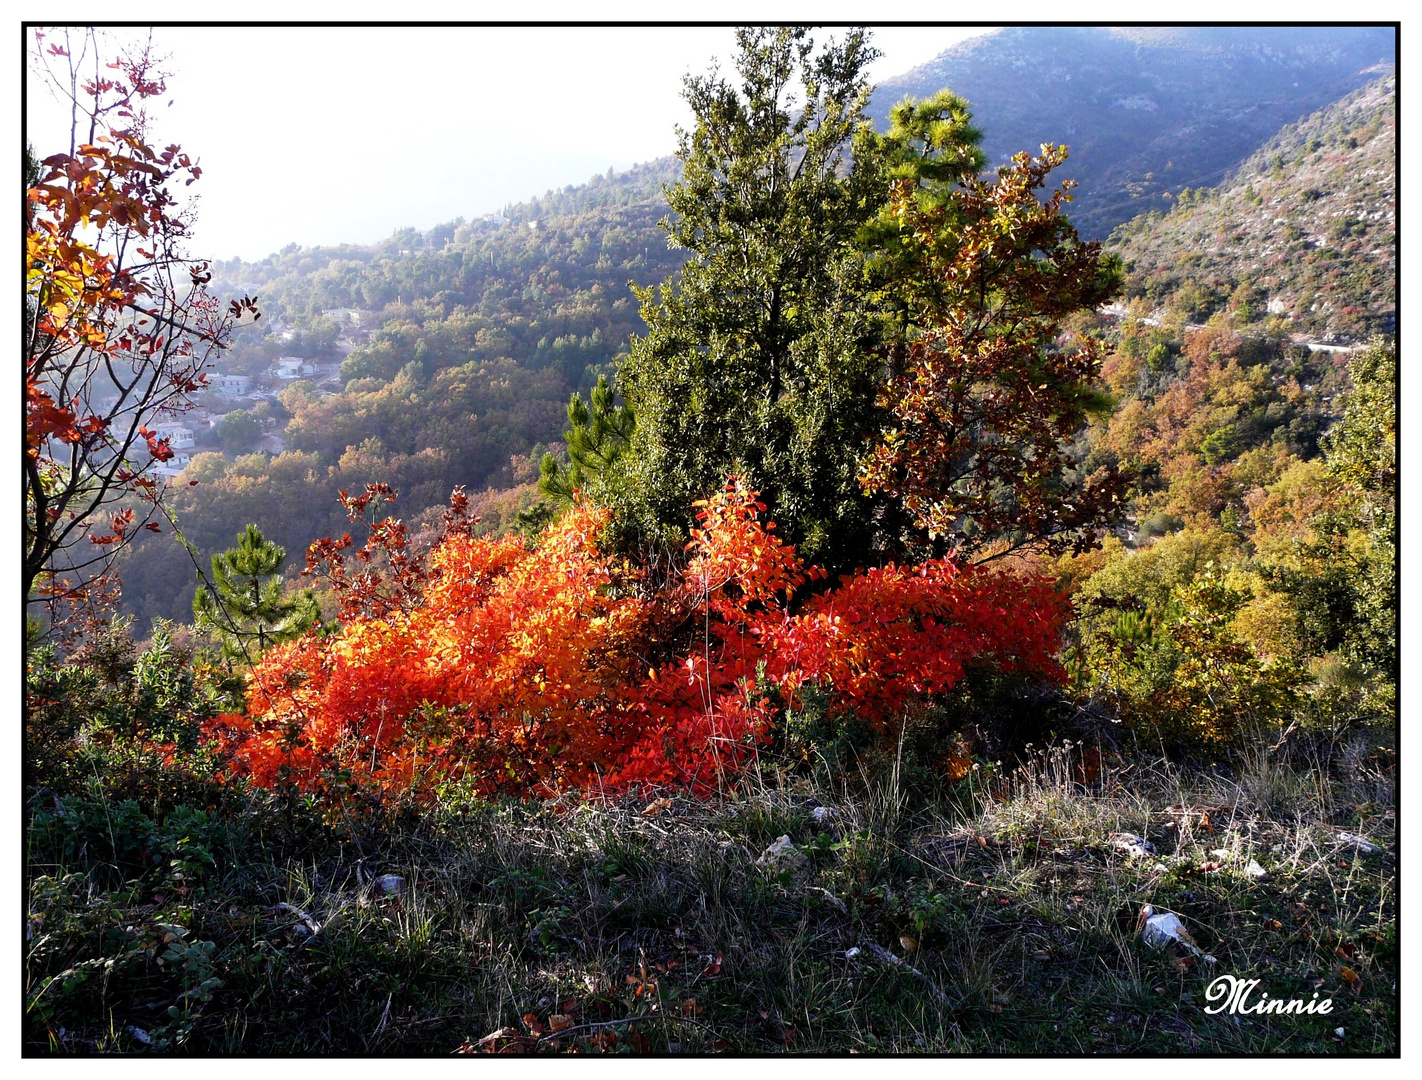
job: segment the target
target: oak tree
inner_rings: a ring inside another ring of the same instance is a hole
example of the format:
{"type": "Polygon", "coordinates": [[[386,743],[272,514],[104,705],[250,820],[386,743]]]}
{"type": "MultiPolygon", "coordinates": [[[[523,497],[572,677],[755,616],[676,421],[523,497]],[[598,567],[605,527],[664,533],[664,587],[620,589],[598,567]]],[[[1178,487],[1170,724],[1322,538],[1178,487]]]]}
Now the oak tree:
{"type": "Polygon", "coordinates": [[[907,271],[923,279],[910,293],[920,305],[912,320],[923,328],[907,342],[902,369],[882,388],[881,403],[891,414],[864,472],[865,488],[895,497],[934,544],[984,558],[1035,543],[1051,550],[1091,544],[1096,530],[1117,515],[1125,483],[1113,467],[1082,475],[1070,445],[1093,411],[1110,407],[1097,385],[1100,367],[1098,343],[1087,336],[1069,337],[1062,326],[1069,315],[1097,308],[1119,290],[1121,270],[1096,242],[1082,242],[1062,211],[1072,184],[1067,180],[1043,202],[1036,196],[1050,172],[1066,159],[1065,147],[1044,146],[1038,159],[1019,153],[993,182],[977,177],[962,183],[942,205],[925,204],[909,180],[895,181],[891,206],[912,261],[907,271]]]}

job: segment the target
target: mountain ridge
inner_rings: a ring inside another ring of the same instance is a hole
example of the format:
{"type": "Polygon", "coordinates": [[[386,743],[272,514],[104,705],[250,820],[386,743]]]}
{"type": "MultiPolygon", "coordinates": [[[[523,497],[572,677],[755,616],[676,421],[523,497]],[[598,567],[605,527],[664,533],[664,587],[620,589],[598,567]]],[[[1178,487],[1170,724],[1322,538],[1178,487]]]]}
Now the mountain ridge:
{"type": "Polygon", "coordinates": [[[1366,70],[1396,60],[1396,37],[1391,27],[1189,27],[1183,28],[1012,27],[960,42],[927,63],[878,84],[871,111],[877,119],[907,93],[921,98],[945,86],[969,100],[991,164],[999,164],[1022,149],[1034,152],[1041,142],[1066,143],[1073,154],[1061,173],[1078,181],[1072,220],[1087,238],[1104,238],[1112,228],[1186,184],[1215,183],[1283,125],[1294,122],[1370,80],[1366,70]]]}

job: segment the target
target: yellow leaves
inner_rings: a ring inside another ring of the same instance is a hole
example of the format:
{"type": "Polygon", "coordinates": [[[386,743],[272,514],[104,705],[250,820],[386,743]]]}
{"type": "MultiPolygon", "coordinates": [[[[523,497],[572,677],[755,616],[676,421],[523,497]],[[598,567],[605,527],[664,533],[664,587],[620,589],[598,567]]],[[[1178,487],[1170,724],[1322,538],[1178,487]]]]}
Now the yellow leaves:
{"type": "Polygon", "coordinates": [[[972,758],[960,749],[956,748],[946,756],[943,767],[945,774],[951,782],[958,782],[965,778],[972,769],[972,758]]]}
{"type": "Polygon", "coordinates": [[[1361,993],[1363,986],[1363,982],[1360,976],[1351,968],[1346,965],[1341,965],[1339,975],[1354,993],[1361,993]]]}

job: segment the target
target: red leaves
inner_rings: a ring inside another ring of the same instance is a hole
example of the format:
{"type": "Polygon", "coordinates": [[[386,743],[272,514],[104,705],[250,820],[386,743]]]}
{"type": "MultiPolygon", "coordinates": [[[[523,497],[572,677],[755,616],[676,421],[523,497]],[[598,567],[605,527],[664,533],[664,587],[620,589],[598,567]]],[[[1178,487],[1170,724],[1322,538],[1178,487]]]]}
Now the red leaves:
{"type": "Polygon", "coordinates": [[[145,426],[140,426],[138,433],[145,441],[150,455],[155,461],[162,462],[170,460],[173,456],[173,452],[166,437],[162,437],[145,426]]]}
{"type": "Polygon", "coordinates": [[[93,31],[76,31],[84,36],[82,49],[45,44],[37,32],[33,54],[37,75],[73,95],[72,128],[63,143],[75,152],[44,155],[26,195],[26,428],[24,456],[26,527],[25,588],[47,571],[98,574],[138,530],[101,525],[117,503],[134,498],[156,503],[163,488],[143,473],[174,456],[168,442],[149,428],[182,414],[203,382],[201,374],[210,350],[223,348],[230,324],[205,288],[212,277],[206,264],[188,259],[180,247],[189,230],[170,189],[175,179],[198,175],[194,163],[174,145],[157,154],[149,144],[144,99],[163,91],[153,58],[144,48],[109,65],[110,74],[87,77],[77,60],[100,46],[93,31]]]}
{"type": "MultiPolygon", "coordinates": [[[[319,787],[330,769],[401,791],[449,776],[471,777],[482,791],[515,793],[664,785],[708,792],[748,764],[776,717],[770,690],[788,705],[811,683],[826,691],[832,710],[853,710],[886,730],[914,701],[951,688],[975,661],[1050,677],[1063,608],[1048,584],[960,568],[947,560],[860,572],[790,612],[791,592],[809,576],[796,554],[759,522],[756,498],[735,480],[704,505],[685,573],[651,595],[636,572],[596,548],[608,512],[580,504],[546,531],[533,551],[518,537],[472,537],[456,491],[447,536],[425,561],[412,558],[390,519],[377,523],[364,552],[400,574],[401,602],[391,602],[372,566],[352,575],[345,566],[350,537],[311,546],[309,565],[325,565],[341,590],[345,625],[336,636],[303,640],[268,651],[251,675],[249,726],[215,725],[211,737],[231,750],[235,766],[265,784],[285,773],[306,787],[319,787]]],[[[353,517],[391,493],[376,486],[360,497],[340,496],[353,517]]]]}

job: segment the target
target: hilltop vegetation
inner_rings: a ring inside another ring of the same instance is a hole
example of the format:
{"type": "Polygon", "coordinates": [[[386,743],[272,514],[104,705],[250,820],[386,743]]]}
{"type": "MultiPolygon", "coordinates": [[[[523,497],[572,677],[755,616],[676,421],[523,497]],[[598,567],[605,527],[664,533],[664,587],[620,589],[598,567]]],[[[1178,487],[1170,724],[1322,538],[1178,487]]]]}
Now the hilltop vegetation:
{"type": "Polygon", "coordinates": [[[1238,324],[1261,323],[1271,315],[1287,319],[1290,331],[1323,340],[1358,341],[1373,333],[1393,330],[1396,317],[1396,80],[1390,76],[1375,81],[1276,134],[1245,161],[1224,184],[1213,188],[1181,189],[1170,212],[1151,212],[1115,229],[1110,244],[1128,264],[1128,296],[1141,296],[1189,321],[1203,321],[1216,311],[1228,311],[1238,324]]]}
{"type": "MultiPolygon", "coordinates": [[[[1311,350],[1244,298],[1198,325],[1140,295],[1121,306],[1122,263],[1073,228],[1057,145],[989,171],[965,101],[948,91],[897,106],[882,133],[864,124],[872,49],[860,29],[817,43],[803,26],[740,28],[735,75],[691,77],[660,286],[633,287],[637,313],[608,284],[655,262],[635,238],[654,208],[655,169],[374,249],[279,255],[253,273],[289,326],[247,334],[231,363],[258,366],[292,348],[258,402],[215,429],[235,454],[197,453],[172,488],[125,470],[125,478],[201,544],[222,548],[182,624],[115,618],[103,577],[34,594],[25,647],[25,1046],[32,1052],[691,1053],[801,1051],[1395,1052],[1399,1040],[1396,829],[1397,609],[1396,342],[1384,334],[1355,349],[1311,350]],[[1331,1013],[1210,1015],[1217,974],[1257,978],[1275,1001],[1327,999],[1331,1013]],[[1172,914],[1193,935],[1156,947],[1152,911],[1172,914]],[[302,587],[282,578],[312,528],[302,587]],[[255,433],[280,454],[237,453],[255,433]]],[[[53,155],[28,190],[27,510],[44,524],[47,492],[93,479],[64,461],[66,446],[98,446],[105,424],[64,404],[42,364],[78,331],[111,362],[158,347],[73,284],[104,257],[69,242],[86,224],[108,151],[53,155]]],[[[153,596],[203,572],[196,553],[161,536],[132,545],[122,572],[153,596]]],[[[131,518],[115,515],[83,548],[127,542],[131,518]]],[[[218,326],[215,347],[256,307],[245,296],[218,326]]],[[[172,456],[171,438],[142,428],[156,462],[172,456]]],[[[95,116],[126,89],[89,86],[95,116]]],[[[1304,135],[1298,153],[1311,168],[1325,136],[1304,135]]],[[[145,55],[130,82],[157,98],[145,55]]]]}
{"type": "MultiPolygon", "coordinates": [[[[202,456],[174,503],[203,563],[249,522],[293,552],[344,529],[334,493],[382,480],[399,489],[405,517],[436,516],[455,483],[480,494],[486,529],[504,529],[532,502],[538,461],[547,450],[560,455],[569,392],[587,393],[645,326],[629,283],[645,287],[675,274],[685,257],[656,225],[669,212],[661,186],[680,176],[680,161],[668,158],[518,204],[488,218],[400,232],[375,246],[285,250],[258,262],[217,264],[214,288],[260,295],[267,319],[290,326],[291,341],[252,328],[242,331],[224,369],[256,375],[278,355],[294,353],[341,366],[319,391],[296,384],[277,398],[234,413],[201,449],[224,450],[225,462],[202,456]],[[344,357],[334,349],[339,328],[322,313],[337,308],[365,309],[367,333],[344,357]]],[[[931,64],[879,86],[868,109],[882,130],[889,107],[907,92],[926,94],[948,85],[969,97],[990,163],[1047,139],[1070,143],[1072,155],[1062,172],[1082,182],[1070,211],[1078,228],[1103,232],[1183,182],[1235,164],[1281,123],[1362,81],[1356,69],[1390,56],[1386,32],[1275,28],[1224,40],[1205,27],[1157,32],[1018,28],[966,42],[931,64]],[[1144,94],[1157,107],[1124,107],[1144,94]]],[[[1356,337],[1387,326],[1391,283],[1388,207],[1392,172],[1363,181],[1360,172],[1390,166],[1386,107],[1371,90],[1333,119],[1274,149],[1291,177],[1311,139],[1322,140],[1310,159],[1316,179],[1280,182],[1272,159],[1253,161],[1270,199],[1253,205],[1235,196],[1225,218],[1187,227],[1196,192],[1175,213],[1138,218],[1119,250],[1136,268],[1128,287],[1154,304],[1178,296],[1194,322],[1221,307],[1260,321],[1271,299],[1295,312],[1298,330],[1356,337]],[[1195,233],[1248,234],[1207,256],[1195,233]],[[1196,273],[1181,266],[1180,252],[1200,262],[1196,273]],[[1275,295],[1270,274],[1291,276],[1275,295]]],[[[158,537],[144,538],[125,572],[125,605],[143,627],[154,616],[185,619],[193,587],[190,559],[158,537]]]]}
{"type": "MultiPolygon", "coordinates": [[[[335,392],[298,380],[255,408],[282,440],[282,451],[259,450],[256,439],[223,455],[199,453],[186,474],[198,486],[176,490],[173,505],[186,536],[207,559],[250,522],[291,552],[302,553],[313,540],[345,531],[335,493],[382,480],[398,489],[406,516],[443,505],[455,484],[479,493],[485,528],[510,527],[518,510],[530,501],[538,461],[546,448],[560,446],[569,392],[590,387],[643,324],[628,283],[649,284],[677,271],[684,255],[668,246],[656,223],[667,213],[661,186],[674,172],[664,161],[510,207],[495,219],[453,223],[421,234],[411,229],[371,248],[291,249],[254,264],[220,263],[220,280],[260,296],[267,319],[300,328],[293,341],[253,328],[242,335],[223,369],[256,372],[279,353],[329,357],[338,328],[321,314],[336,307],[366,309],[375,328],[343,358],[335,392]]],[[[143,540],[124,570],[127,606],[143,626],[154,616],[185,619],[193,591],[191,560],[168,537],[143,540]]]]}

